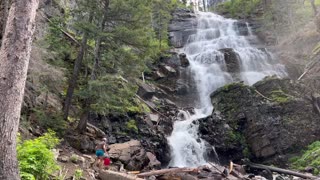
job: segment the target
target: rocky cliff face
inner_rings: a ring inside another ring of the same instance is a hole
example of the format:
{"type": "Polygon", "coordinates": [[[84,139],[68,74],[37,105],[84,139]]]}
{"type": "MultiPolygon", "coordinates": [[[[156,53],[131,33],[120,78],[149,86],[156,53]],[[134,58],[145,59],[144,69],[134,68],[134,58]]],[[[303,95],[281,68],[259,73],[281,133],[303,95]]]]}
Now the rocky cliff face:
{"type": "Polygon", "coordinates": [[[215,108],[212,116],[200,121],[200,130],[201,136],[211,144],[215,146],[219,154],[229,159],[238,159],[246,156],[256,160],[261,160],[284,165],[287,161],[291,153],[296,153],[307,145],[320,138],[320,129],[317,125],[320,120],[320,118],[310,97],[310,89],[306,86],[302,84],[288,79],[267,78],[257,83],[252,87],[237,83],[224,86],[211,95],[212,101],[215,108]]]}

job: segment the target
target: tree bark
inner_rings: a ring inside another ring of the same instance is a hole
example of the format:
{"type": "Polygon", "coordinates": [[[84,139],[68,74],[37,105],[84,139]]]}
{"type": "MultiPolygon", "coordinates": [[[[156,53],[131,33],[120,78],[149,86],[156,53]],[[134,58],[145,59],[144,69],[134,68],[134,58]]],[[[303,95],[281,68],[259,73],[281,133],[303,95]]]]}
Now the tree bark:
{"type": "Polygon", "coordinates": [[[175,174],[185,172],[193,172],[199,170],[196,168],[173,168],[171,169],[166,169],[156,170],[148,172],[142,173],[137,175],[139,178],[143,178],[155,175],[161,175],[169,173],[171,174],[175,174]]]}
{"type": "Polygon", "coordinates": [[[310,0],[310,2],[314,12],[315,17],[317,14],[318,13],[317,8],[315,4],[315,0],[310,0]]]}
{"type": "MultiPolygon", "coordinates": [[[[67,120],[72,101],[74,90],[77,84],[77,82],[79,74],[83,59],[85,51],[86,51],[88,38],[88,32],[84,32],[79,52],[75,62],[72,76],[69,81],[69,85],[67,91],[66,98],[64,104],[63,110],[64,116],[62,117],[66,120],[67,120]]],[[[87,22],[91,23],[93,19],[93,14],[90,14],[89,21],[87,22]]]]}
{"type": "MultiPolygon", "coordinates": [[[[101,56],[101,43],[102,39],[101,35],[98,35],[96,42],[94,53],[94,64],[91,72],[90,79],[91,80],[95,80],[96,78],[96,72],[98,68],[100,62],[101,56]]],[[[85,101],[83,113],[82,114],[79,123],[77,127],[78,132],[81,133],[85,132],[87,124],[88,119],[90,114],[90,106],[92,101],[91,98],[87,98],[85,101]]],[[[109,0],[105,0],[105,2],[104,15],[102,20],[99,25],[100,29],[100,33],[101,32],[104,30],[106,21],[107,21],[107,16],[109,5],[109,0]]],[[[91,88],[89,86],[89,92],[91,88]]]]}
{"type": "Polygon", "coordinates": [[[0,153],[0,180],[20,180],[18,166],[16,156],[16,141],[22,103],[23,99],[25,84],[26,81],[32,42],[32,37],[34,30],[35,17],[39,2],[38,0],[14,0],[11,8],[9,12],[8,18],[0,52],[0,153]]]}
{"type": "Polygon", "coordinates": [[[317,177],[316,176],[304,174],[289,170],[279,168],[275,167],[269,166],[258,164],[253,163],[249,163],[245,165],[252,167],[251,168],[266,170],[270,170],[272,172],[277,172],[281,174],[284,174],[291,175],[307,179],[317,179],[317,177]]]}

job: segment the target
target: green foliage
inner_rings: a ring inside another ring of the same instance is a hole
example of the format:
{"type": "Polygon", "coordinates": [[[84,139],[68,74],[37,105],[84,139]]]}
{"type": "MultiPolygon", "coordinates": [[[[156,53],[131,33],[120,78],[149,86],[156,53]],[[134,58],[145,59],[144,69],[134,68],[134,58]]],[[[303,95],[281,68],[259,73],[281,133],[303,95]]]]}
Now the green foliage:
{"type": "MultiPolygon", "coordinates": [[[[107,9],[101,0],[85,1],[87,0],[79,0],[75,9],[65,9],[66,12],[64,16],[51,18],[49,33],[46,39],[48,45],[48,49],[56,54],[56,58],[50,59],[50,63],[67,69],[66,73],[69,78],[80,47],[64,34],[61,30],[68,32],[80,42],[84,34],[88,34],[87,47],[78,79],[78,84],[73,101],[77,107],[84,108],[88,99],[90,99],[90,111],[99,114],[118,113],[123,114],[129,112],[139,113],[150,110],[135,100],[135,94],[137,90],[134,79],[140,78],[142,72],[148,71],[147,65],[159,59],[160,54],[169,49],[167,29],[171,18],[171,13],[176,7],[181,6],[180,0],[153,0],[149,1],[141,0],[123,0],[111,1],[107,9]],[[101,45],[99,57],[98,68],[94,67],[96,45],[98,38],[101,45]],[[106,17],[105,28],[101,31],[101,23],[105,15],[106,17]],[[93,18],[89,23],[89,17],[93,18]]],[[[49,122],[45,121],[44,126],[53,128],[49,122]]],[[[42,120],[48,114],[39,112],[42,120]]]]}
{"type": "Polygon", "coordinates": [[[75,180],[80,180],[81,179],[83,175],[83,171],[81,169],[77,169],[75,172],[75,176],[74,174],[75,180]]]}
{"type": "Polygon", "coordinates": [[[127,129],[130,130],[134,131],[134,132],[138,133],[138,128],[136,124],[136,121],[134,119],[130,119],[132,120],[129,120],[126,124],[127,129]]]}
{"type": "Polygon", "coordinates": [[[261,2],[261,0],[229,0],[231,1],[226,1],[223,3],[219,4],[218,9],[218,11],[225,12],[229,12],[232,16],[241,15],[247,16],[251,14],[257,7],[261,2]]]}
{"type": "Polygon", "coordinates": [[[307,166],[312,167],[316,170],[313,173],[317,175],[320,173],[320,141],[316,141],[307,147],[307,150],[303,151],[303,152],[302,156],[292,158],[290,161],[291,161],[291,167],[298,170],[304,170],[307,166]]]}
{"type": "Polygon", "coordinates": [[[46,180],[54,173],[60,168],[54,158],[54,154],[53,154],[52,150],[60,141],[56,136],[53,131],[49,131],[42,136],[38,138],[32,140],[28,140],[22,141],[18,139],[17,150],[17,154],[19,163],[19,167],[22,180],[46,180]]]}
{"type": "Polygon", "coordinates": [[[289,95],[285,93],[281,90],[274,90],[276,91],[272,91],[271,94],[271,99],[276,102],[281,103],[285,103],[291,101],[293,98],[289,95]]]}

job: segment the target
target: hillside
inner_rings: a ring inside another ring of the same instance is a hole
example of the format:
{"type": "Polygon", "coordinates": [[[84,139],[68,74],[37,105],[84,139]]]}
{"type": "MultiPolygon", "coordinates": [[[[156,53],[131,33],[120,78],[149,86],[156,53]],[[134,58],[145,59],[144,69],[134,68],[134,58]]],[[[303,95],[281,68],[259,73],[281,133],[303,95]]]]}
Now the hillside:
{"type": "MultiPolygon", "coordinates": [[[[316,177],[319,173],[319,141],[320,135],[318,125],[320,110],[319,92],[320,54],[320,0],[312,1],[239,0],[225,1],[204,0],[199,1],[157,0],[146,1],[142,0],[47,0],[40,1],[37,11],[31,52],[20,117],[17,141],[17,154],[18,164],[13,171],[20,172],[20,180],[57,179],[117,179],[121,176],[161,179],[230,179],[289,178],[290,174],[256,168],[251,162],[275,166],[300,172],[297,176],[316,177]],[[106,152],[111,160],[110,171],[100,171],[96,163],[96,146],[103,138],[107,138],[108,147],[106,152]],[[224,172],[234,168],[234,172],[224,172]]],[[[5,42],[5,23],[17,0],[0,2],[0,41],[5,42]]],[[[3,102],[0,108],[4,110],[6,106],[3,102]]],[[[6,44],[1,44],[2,53],[6,44]]],[[[6,137],[0,133],[1,139],[6,137]]]]}

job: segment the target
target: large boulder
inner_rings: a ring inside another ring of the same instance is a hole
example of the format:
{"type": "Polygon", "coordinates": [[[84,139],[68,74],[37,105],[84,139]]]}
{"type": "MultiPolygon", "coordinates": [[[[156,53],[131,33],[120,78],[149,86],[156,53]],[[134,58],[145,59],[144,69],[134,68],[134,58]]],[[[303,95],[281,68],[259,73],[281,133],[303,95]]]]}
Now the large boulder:
{"type": "Polygon", "coordinates": [[[140,142],[136,140],[131,140],[131,141],[119,144],[114,144],[109,146],[110,150],[108,152],[111,158],[115,161],[119,160],[120,162],[124,164],[126,169],[129,170],[134,171],[156,169],[160,168],[161,163],[160,163],[152,153],[146,151],[142,146],[140,142]]]}
{"type": "Polygon", "coordinates": [[[200,130],[201,136],[211,144],[217,146],[218,154],[224,154],[232,152],[237,154],[271,162],[277,164],[285,163],[290,154],[298,152],[307,145],[320,138],[320,127],[317,125],[320,120],[319,116],[315,110],[314,105],[306,94],[308,87],[300,83],[292,81],[288,79],[267,78],[257,83],[252,87],[239,83],[227,85],[214,92],[211,96],[213,104],[215,108],[213,115],[205,122],[200,120],[200,130]]]}

